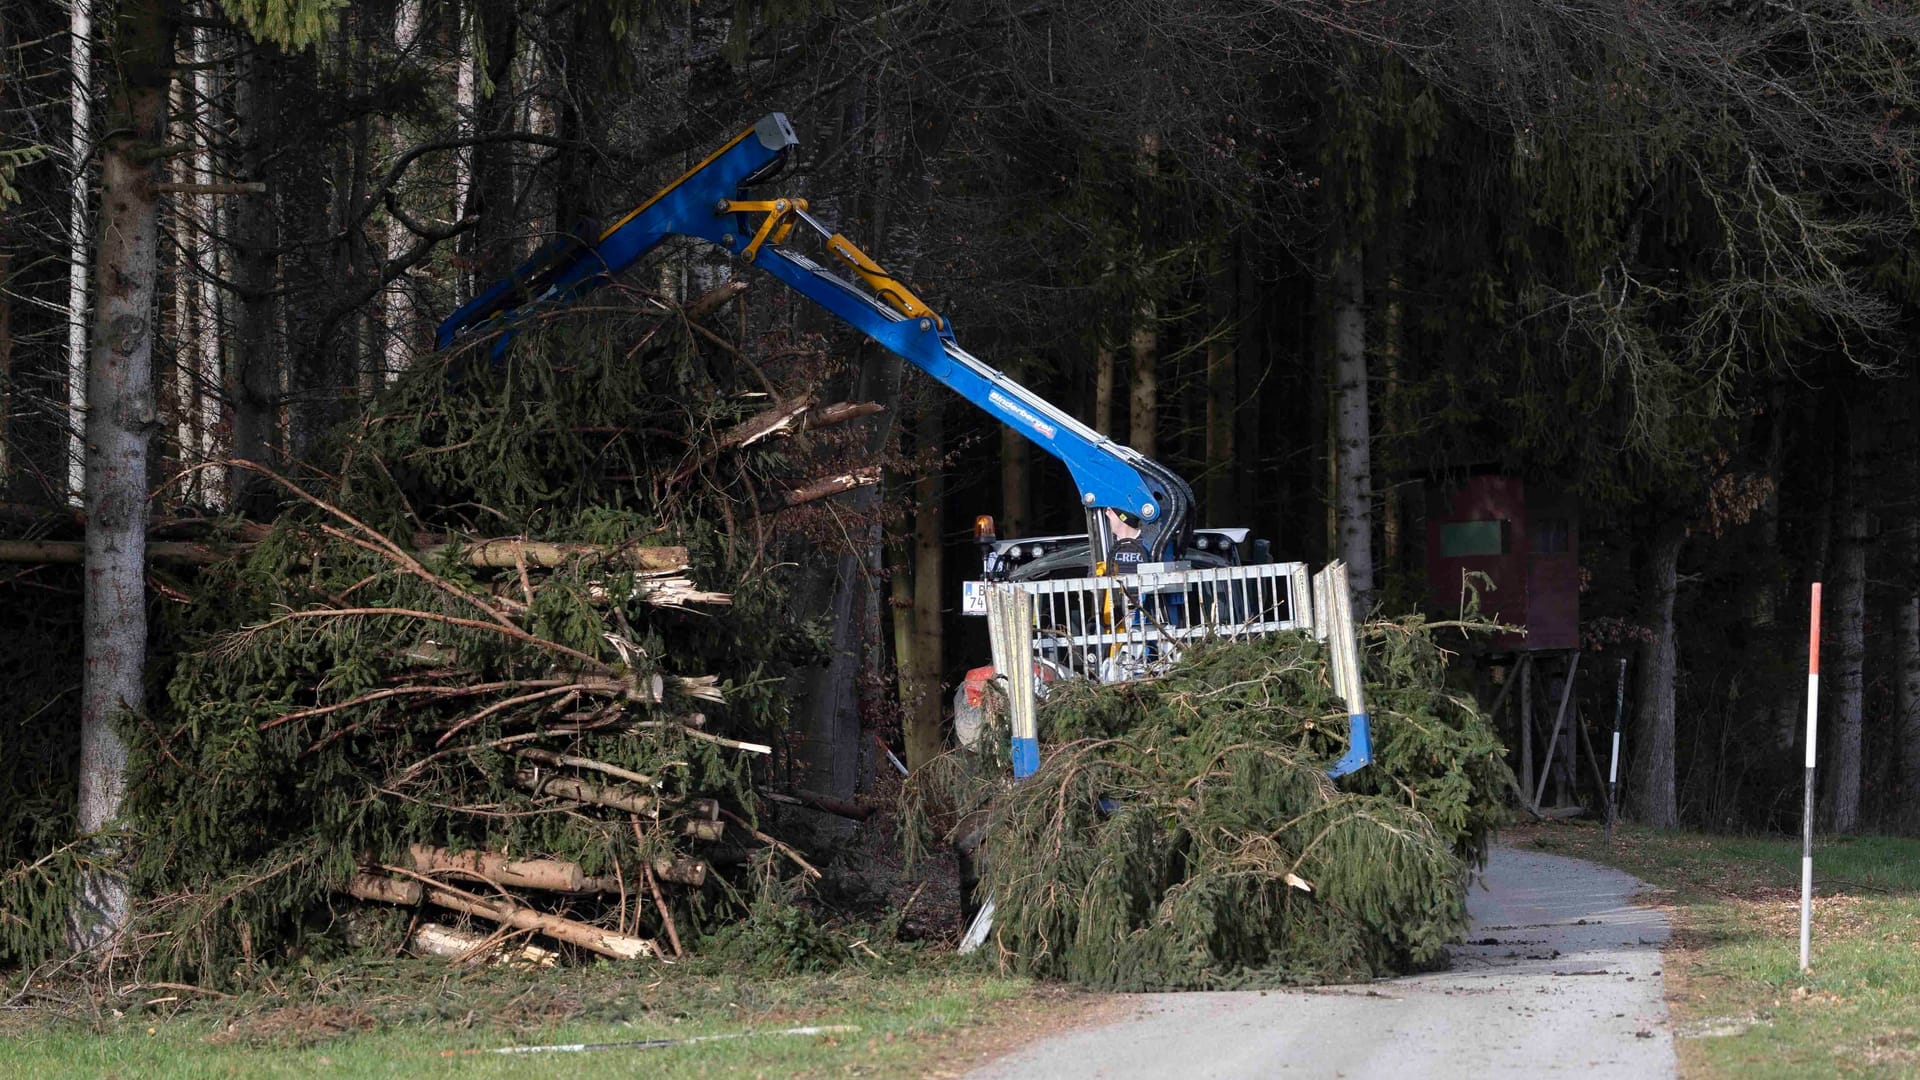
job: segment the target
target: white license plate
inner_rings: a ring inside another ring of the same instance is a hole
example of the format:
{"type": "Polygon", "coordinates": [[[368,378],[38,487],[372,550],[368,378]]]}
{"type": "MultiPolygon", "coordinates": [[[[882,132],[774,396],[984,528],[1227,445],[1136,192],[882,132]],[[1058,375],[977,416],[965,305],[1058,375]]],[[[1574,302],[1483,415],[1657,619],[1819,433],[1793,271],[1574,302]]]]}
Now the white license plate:
{"type": "Polygon", "coordinates": [[[971,581],[963,583],[963,593],[962,614],[985,616],[987,610],[986,599],[986,588],[984,582],[971,581]]]}

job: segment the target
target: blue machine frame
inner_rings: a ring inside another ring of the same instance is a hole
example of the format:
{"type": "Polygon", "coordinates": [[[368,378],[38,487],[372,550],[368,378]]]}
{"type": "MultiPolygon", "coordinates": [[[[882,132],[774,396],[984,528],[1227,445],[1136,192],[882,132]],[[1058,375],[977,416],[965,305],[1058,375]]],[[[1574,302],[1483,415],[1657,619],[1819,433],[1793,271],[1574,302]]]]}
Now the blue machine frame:
{"type": "Polygon", "coordinates": [[[1088,512],[1111,508],[1139,517],[1150,558],[1176,559],[1190,538],[1192,495],[1185,481],[1157,462],[1097,432],[959,347],[946,320],[934,314],[849,242],[812,219],[799,199],[744,203],[742,189],[776,176],[798,141],[785,115],[773,112],[591,241],[565,241],[548,247],[455,312],[438,327],[438,343],[443,349],[476,332],[510,326],[535,306],[564,305],[605,284],[674,234],[705,240],[753,263],[1000,420],[1066,464],[1088,512]],[[877,296],[780,243],[797,221],[826,239],[827,247],[870,285],[882,285],[877,296]],[[756,230],[753,217],[765,214],[756,230]]]}
{"type": "MultiPolygon", "coordinates": [[[[744,190],[777,177],[799,142],[784,114],[772,112],[592,239],[570,238],[551,244],[452,314],[437,329],[438,346],[443,349],[497,330],[493,350],[500,356],[515,325],[537,308],[563,306],[606,284],[673,235],[705,240],[766,271],[885,348],[908,361],[1063,462],[1075,481],[1087,518],[1095,559],[1106,559],[1113,540],[1102,511],[1113,508],[1138,518],[1149,562],[1178,560],[1191,541],[1193,496],[1187,482],[1165,466],[1097,432],[958,346],[950,325],[844,237],[822,226],[798,199],[745,200],[744,190]],[[797,225],[805,225],[862,284],[834,274],[783,243],[797,225]]],[[[1366,714],[1356,709],[1353,748],[1333,775],[1351,771],[1369,761],[1366,714]]]]}

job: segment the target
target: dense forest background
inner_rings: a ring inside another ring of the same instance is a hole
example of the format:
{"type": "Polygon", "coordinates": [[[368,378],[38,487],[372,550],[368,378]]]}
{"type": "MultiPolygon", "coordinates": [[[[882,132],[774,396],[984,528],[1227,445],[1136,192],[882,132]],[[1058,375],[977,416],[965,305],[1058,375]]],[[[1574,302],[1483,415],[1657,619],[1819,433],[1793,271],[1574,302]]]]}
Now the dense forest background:
{"type": "MultiPolygon", "coordinates": [[[[963,344],[1077,415],[1190,477],[1206,524],[1249,526],[1287,560],[1347,559],[1368,602],[1395,613],[1424,602],[1424,501],[1453,477],[1494,469],[1579,496],[1585,647],[1632,657],[1627,805],[1651,824],[1781,828],[1797,822],[1807,585],[1828,588],[1823,824],[1839,831],[1920,826],[1920,491],[1913,360],[1919,20],[1901,5],[1825,0],[1694,4],[1505,0],[1470,5],[1036,0],[371,0],[73,0],[0,12],[0,472],[9,537],[31,540],[86,523],[88,572],[26,556],[6,569],[8,702],[0,742],[37,764],[10,774],[9,855],[27,856],[89,817],[20,794],[79,782],[99,748],[80,740],[144,691],[80,686],[115,665],[81,626],[123,627],[140,602],[100,587],[99,567],[141,580],[138,542],[109,559],[107,533],[226,514],[271,515],[280,496],[227,458],[292,470],[433,347],[434,325],[545,242],[614,219],[767,111],[785,111],[803,139],[784,185],[950,317],[963,344]]],[[[871,775],[874,731],[916,763],[939,748],[941,709],[961,672],[985,659],[956,616],[974,514],[994,513],[1004,536],[1080,529],[1065,470],[901,363],[715,253],[670,244],[622,295],[686,305],[737,277],[734,341],[749,366],[808,341],[828,346],[840,397],[885,405],[865,452],[890,470],[792,542],[803,578],[796,605],[826,627],[834,659],[805,677],[790,720],[800,755],[830,793],[851,793],[871,775]]],[[[1612,708],[1610,665],[1592,664],[1589,713],[1612,708]]]]}

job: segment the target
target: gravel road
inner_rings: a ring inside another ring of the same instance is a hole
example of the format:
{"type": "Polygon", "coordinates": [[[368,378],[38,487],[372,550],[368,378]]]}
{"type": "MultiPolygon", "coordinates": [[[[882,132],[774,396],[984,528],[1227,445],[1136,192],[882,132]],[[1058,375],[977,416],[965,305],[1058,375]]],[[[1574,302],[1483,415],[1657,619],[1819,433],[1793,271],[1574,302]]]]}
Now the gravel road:
{"type": "Polygon", "coordinates": [[[1203,1077],[1487,1078],[1564,1074],[1600,1078],[1664,1078],[1676,1075],[1659,949],[1669,933],[1664,913],[1632,904],[1631,896],[1646,886],[1627,874],[1574,859],[1495,847],[1483,883],[1468,898],[1474,928],[1446,972],[1308,991],[1134,995],[1116,1021],[1046,1039],[971,1073],[972,1080],[1203,1077]]]}

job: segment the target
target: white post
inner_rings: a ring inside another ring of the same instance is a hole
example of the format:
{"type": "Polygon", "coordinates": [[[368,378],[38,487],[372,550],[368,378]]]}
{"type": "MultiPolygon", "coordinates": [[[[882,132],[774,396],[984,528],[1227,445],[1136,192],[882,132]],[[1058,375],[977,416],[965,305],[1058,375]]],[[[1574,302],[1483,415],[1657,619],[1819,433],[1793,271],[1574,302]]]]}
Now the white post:
{"type": "Polygon", "coordinates": [[[70,0],[70,100],[71,122],[69,157],[71,171],[69,230],[68,393],[70,439],[68,453],[68,497],[70,505],[81,506],[85,484],[85,415],[87,400],[88,245],[88,164],[91,152],[91,17],[93,0],[70,0]]]}
{"type": "Polygon", "coordinates": [[[1618,770],[1621,742],[1621,733],[1624,711],[1624,698],[1628,659],[1623,657],[1619,660],[1616,693],[1616,707],[1614,720],[1608,781],[1606,814],[1604,831],[1607,843],[1611,846],[1618,811],[1617,792],[1618,770]]]}
{"type": "Polygon", "coordinates": [[[1807,709],[1803,822],[1803,846],[1800,925],[1800,969],[1803,974],[1809,969],[1812,886],[1812,851],[1815,805],[1815,770],[1817,734],[1821,583],[1812,583],[1809,646],[1809,668],[1807,688],[1807,709]]]}

